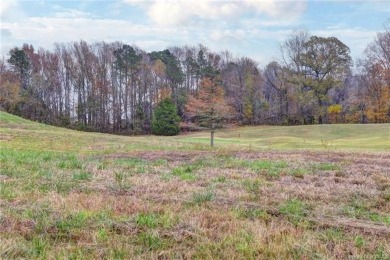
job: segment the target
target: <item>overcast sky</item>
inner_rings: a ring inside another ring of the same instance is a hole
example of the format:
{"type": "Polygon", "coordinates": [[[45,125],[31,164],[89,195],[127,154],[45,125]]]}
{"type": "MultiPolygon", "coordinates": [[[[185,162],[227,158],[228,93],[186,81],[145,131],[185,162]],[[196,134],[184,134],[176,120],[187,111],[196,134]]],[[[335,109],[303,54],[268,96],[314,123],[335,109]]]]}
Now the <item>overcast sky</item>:
{"type": "Polygon", "coordinates": [[[246,0],[236,1],[188,0],[177,1],[97,0],[64,1],[44,0],[29,1],[17,0],[0,0],[1,30],[1,55],[8,58],[7,54],[12,47],[28,43],[36,47],[52,48],[54,42],[70,42],[82,39],[89,42],[100,41],[122,41],[129,44],[134,44],[147,51],[162,50],[171,46],[195,45],[200,43],[215,51],[228,50],[236,56],[248,56],[264,66],[274,58],[279,58],[279,45],[295,28],[306,28],[312,35],[323,36],[335,36],[350,47],[353,58],[360,57],[366,45],[373,40],[377,32],[384,30],[384,24],[390,17],[390,0],[379,1],[367,0],[363,1],[339,0],[318,1],[314,0],[246,0]]]}

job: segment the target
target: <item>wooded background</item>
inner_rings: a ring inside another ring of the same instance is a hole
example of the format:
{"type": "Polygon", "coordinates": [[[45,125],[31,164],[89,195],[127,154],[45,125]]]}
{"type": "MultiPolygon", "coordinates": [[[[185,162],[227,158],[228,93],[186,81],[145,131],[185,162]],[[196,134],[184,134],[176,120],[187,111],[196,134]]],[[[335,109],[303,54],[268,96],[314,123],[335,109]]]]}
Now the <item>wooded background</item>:
{"type": "Polygon", "coordinates": [[[348,47],[337,38],[310,36],[308,32],[301,30],[294,31],[280,46],[280,58],[262,68],[253,60],[247,57],[235,57],[228,51],[216,53],[202,45],[194,46],[172,47],[162,51],[148,53],[137,47],[118,42],[108,43],[104,42],[90,43],[83,41],[68,43],[57,43],[53,50],[37,49],[28,44],[11,49],[8,57],[0,60],[0,106],[8,112],[41,122],[84,130],[126,134],[137,134],[150,133],[154,107],[161,101],[169,96],[176,106],[184,129],[191,129],[191,123],[194,119],[188,111],[188,99],[197,99],[202,80],[208,79],[223,88],[223,103],[231,108],[229,123],[240,125],[274,124],[285,125],[335,123],[379,123],[390,122],[390,30],[386,26],[384,32],[380,32],[367,47],[361,59],[352,61],[348,47]]]}

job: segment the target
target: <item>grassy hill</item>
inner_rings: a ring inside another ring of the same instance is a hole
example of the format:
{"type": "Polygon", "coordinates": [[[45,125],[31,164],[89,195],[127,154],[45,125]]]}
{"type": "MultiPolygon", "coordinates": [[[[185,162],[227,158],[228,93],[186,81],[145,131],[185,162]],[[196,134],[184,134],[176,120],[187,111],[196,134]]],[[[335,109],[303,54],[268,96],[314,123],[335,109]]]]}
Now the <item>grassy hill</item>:
{"type": "Polygon", "coordinates": [[[281,127],[276,126],[244,127],[217,132],[216,149],[208,148],[209,133],[199,133],[168,137],[145,136],[133,137],[81,132],[39,124],[0,111],[0,258],[10,259],[17,258],[137,259],[160,258],[230,259],[341,258],[386,259],[390,257],[390,130],[390,125],[326,125],[281,127]]]}
{"type": "MultiPolygon", "coordinates": [[[[263,149],[316,149],[320,150],[327,149],[343,149],[360,151],[367,150],[385,151],[390,149],[390,124],[366,124],[362,125],[352,124],[342,124],[338,125],[281,126],[268,126],[242,127],[226,130],[222,130],[216,134],[216,145],[223,148],[242,149],[240,148],[263,149]]],[[[141,150],[200,149],[207,149],[209,142],[209,133],[205,132],[169,137],[146,136],[134,137],[128,137],[94,133],[86,133],[35,123],[0,111],[1,139],[13,139],[12,143],[4,143],[14,146],[24,147],[29,149],[68,150],[90,153],[112,152],[119,148],[125,151],[141,150]]]]}

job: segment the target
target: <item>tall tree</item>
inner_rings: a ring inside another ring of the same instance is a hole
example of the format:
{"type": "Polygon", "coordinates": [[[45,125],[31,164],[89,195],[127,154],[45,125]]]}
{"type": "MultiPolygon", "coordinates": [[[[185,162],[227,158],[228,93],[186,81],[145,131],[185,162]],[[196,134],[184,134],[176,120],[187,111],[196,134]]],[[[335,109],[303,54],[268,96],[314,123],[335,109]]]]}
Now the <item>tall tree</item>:
{"type": "Polygon", "coordinates": [[[15,49],[10,50],[9,55],[10,53],[10,58],[8,59],[8,63],[11,64],[14,70],[19,76],[22,91],[23,90],[27,90],[31,73],[31,64],[29,59],[27,55],[24,50],[17,48],[13,48],[15,49]]]}
{"type": "Polygon", "coordinates": [[[128,45],[124,45],[119,49],[113,52],[116,59],[115,63],[117,68],[119,72],[119,82],[120,92],[119,109],[121,109],[123,101],[123,105],[125,118],[125,128],[128,128],[130,125],[130,120],[132,123],[133,128],[136,120],[137,110],[138,103],[136,97],[137,89],[137,84],[136,80],[137,74],[139,70],[139,66],[141,59],[141,55],[137,54],[134,48],[128,45]]]}
{"type": "Polygon", "coordinates": [[[288,81],[289,74],[287,68],[283,67],[277,62],[273,61],[267,65],[264,71],[264,75],[266,79],[265,83],[267,88],[269,88],[267,98],[269,103],[276,104],[276,108],[272,107],[272,111],[276,114],[274,115],[277,119],[276,122],[287,123],[289,118],[289,89],[291,85],[288,81]]]}
{"type": "Polygon", "coordinates": [[[224,92],[223,88],[219,85],[215,79],[205,78],[201,81],[198,96],[189,96],[188,102],[186,106],[186,111],[189,118],[202,128],[210,130],[211,136],[210,143],[213,148],[214,145],[214,135],[216,130],[223,127],[228,119],[232,117],[232,110],[226,101],[224,96],[224,92]]]}
{"type": "Polygon", "coordinates": [[[281,46],[283,60],[291,75],[285,80],[294,87],[294,96],[299,107],[299,111],[303,118],[304,123],[322,123],[326,121],[327,111],[326,107],[332,104],[329,98],[329,92],[333,89],[342,86],[346,78],[349,74],[352,61],[349,48],[337,38],[333,37],[327,37],[309,36],[307,32],[300,30],[293,33],[281,46]]]}
{"type": "Polygon", "coordinates": [[[304,45],[305,49],[300,58],[300,62],[303,68],[303,87],[309,90],[311,90],[317,100],[319,108],[318,115],[318,123],[323,123],[326,111],[325,106],[328,100],[328,96],[329,90],[342,84],[344,79],[349,71],[352,61],[349,48],[343,43],[335,37],[324,38],[322,37],[312,36],[304,45]]]}
{"type": "Polygon", "coordinates": [[[184,75],[179,62],[177,58],[168,50],[153,52],[149,53],[149,56],[152,61],[161,60],[165,65],[165,74],[169,85],[171,89],[171,97],[176,106],[178,107],[180,116],[182,113],[182,108],[183,104],[179,102],[181,100],[178,94],[179,93],[178,89],[184,80],[184,75]]]}
{"type": "Polygon", "coordinates": [[[17,78],[12,72],[8,70],[4,58],[0,60],[0,107],[11,113],[15,113],[15,111],[20,100],[20,85],[17,78]]]}
{"type": "Polygon", "coordinates": [[[361,77],[364,83],[364,90],[359,98],[360,99],[366,100],[365,105],[364,114],[366,115],[368,120],[375,123],[390,122],[390,19],[385,26],[385,31],[378,33],[373,42],[368,45],[364,54],[364,58],[360,61],[361,77]]]}

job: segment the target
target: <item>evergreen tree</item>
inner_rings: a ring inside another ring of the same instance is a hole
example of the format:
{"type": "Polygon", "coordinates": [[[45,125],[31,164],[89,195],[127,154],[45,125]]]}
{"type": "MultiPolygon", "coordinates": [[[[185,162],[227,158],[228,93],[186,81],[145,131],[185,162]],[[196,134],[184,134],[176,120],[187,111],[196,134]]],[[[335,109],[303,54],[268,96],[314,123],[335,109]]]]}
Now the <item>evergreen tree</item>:
{"type": "Polygon", "coordinates": [[[167,99],[162,100],[155,109],[152,124],[152,133],[158,135],[163,135],[168,136],[177,135],[179,132],[179,128],[180,118],[177,113],[177,109],[176,107],[170,98],[165,98],[167,99]]]}
{"type": "Polygon", "coordinates": [[[9,51],[10,58],[8,59],[8,63],[12,66],[15,71],[19,76],[22,91],[23,90],[27,90],[31,69],[31,64],[27,54],[26,54],[24,50],[17,48],[15,48],[9,51]]]}

